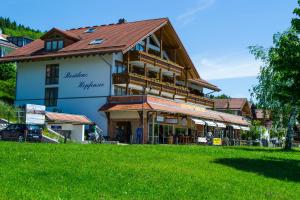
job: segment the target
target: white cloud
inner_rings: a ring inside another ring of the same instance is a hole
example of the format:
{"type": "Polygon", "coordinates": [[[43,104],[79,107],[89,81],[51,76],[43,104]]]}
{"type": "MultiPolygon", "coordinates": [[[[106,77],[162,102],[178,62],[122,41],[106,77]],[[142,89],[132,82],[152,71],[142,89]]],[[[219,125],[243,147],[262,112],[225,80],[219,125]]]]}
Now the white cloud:
{"type": "Polygon", "coordinates": [[[201,77],[206,80],[212,80],[221,79],[234,78],[254,76],[258,75],[260,67],[262,63],[259,61],[255,60],[253,56],[248,53],[241,52],[229,54],[219,57],[213,56],[215,57],[199,55],[192,56],[192,59],[201,77]]]}
{"type": "Polygon", "coordinates": [[[176,18],[184,24],[182,25],[185,25],[195,20],[195,15],[199,13],[201,11],[206,9],[210,7],[214,4],[215,0],[199,0],[196,6],[187,10],[176,18]]]}

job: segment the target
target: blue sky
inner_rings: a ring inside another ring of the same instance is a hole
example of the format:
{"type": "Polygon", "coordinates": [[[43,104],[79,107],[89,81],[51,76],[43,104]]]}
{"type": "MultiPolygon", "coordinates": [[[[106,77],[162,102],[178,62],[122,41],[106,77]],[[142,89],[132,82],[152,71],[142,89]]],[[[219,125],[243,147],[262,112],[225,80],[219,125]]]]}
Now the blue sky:
{"type": "Polygon", "coordinates": [[[259,71],[260,63],[254,60],[253,56],[249,54],[247,46],[259,44],[267,47],[272,44],[272,34],[286,30],[290,25],[293,10],[297,5],[297,0],[184,0],[154,0],[150,1],[134,0],[123,1],[119,0],[110,1],[88,0],[50,0],[52,1],[29,0],[19,1],[13,0],[1,2],[1,16],[9,17],[19,23],[43,30],[48,30],[53,27],[57,27],[63,29],[94,25],[107,24],[116,22],[120,18],[125,18],[129,21],[139,20],[153,18],[168,17],[172,23],[183,42],[199,72],[201,77],[216,84],[224,91],[221,91],[234,97],[250,97],[248,90],[252,85],[256,84],[256,77],[259,71]]]}

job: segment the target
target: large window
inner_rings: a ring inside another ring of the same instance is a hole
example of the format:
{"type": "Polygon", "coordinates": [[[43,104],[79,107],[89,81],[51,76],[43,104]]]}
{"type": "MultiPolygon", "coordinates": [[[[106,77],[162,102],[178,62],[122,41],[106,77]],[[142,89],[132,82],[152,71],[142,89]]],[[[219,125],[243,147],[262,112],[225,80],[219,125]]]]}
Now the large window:
{"type": "Polygon", "coordinates": [[[119,73],[125,73],[127,70],[127,68],[122,62],[116,61],[115,64],[116,69],[116,73],[117,73],[121,74],[119,73]]]}
{"type": "Polygon", "coordinates": [[[46,65],[46,85],[57,84],[58,84],[59,76],[59,65],[57,64],[49,64],[51,65],[46,65]]]}
{"type": "Polygon", "coordinates": [[[126,89],[123,87],[118,86],[114,86],[114,95],[117,96],[122,96],[126,95],[126,89]]]}
{"type": "Polygon", "coordinates": [[[58,90],[58,88],[56,87],[52,88],[46,88],[45,91],[45,106],[52,107],[57,106],[58,90]]]}
{"type": "Polygon", "coordinates": [[[63,48],[64,44],[63,40],[50,40],[45,42],[45,47],[47,51],[55,51],[63,48]]]}

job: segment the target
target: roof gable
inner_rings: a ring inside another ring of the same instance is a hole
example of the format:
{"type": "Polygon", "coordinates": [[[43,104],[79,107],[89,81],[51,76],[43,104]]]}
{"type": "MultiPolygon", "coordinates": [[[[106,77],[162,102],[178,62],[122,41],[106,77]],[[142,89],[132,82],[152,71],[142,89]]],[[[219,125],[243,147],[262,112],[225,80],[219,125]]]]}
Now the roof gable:
{"type": "Polygon", "coordinates": [[[228,99],[214,99],[215,104],[215,108],[218,109],[229,109],[242,110],[245,104],[248,102],[246,98],[232,98],[228,99]]]}
{"type": "Polygon", "coordinates": [[[78,41],[80,40],[79,36],[76,35],[70,32],[64,31],[57,28],[52,28],[51,30],[47,32],[42,36],[39,38],[43,40],[50,39],[54,38],[52,37],[57,35],[61,37],[65,37],[70,39],[74,41],[78,41]]]}

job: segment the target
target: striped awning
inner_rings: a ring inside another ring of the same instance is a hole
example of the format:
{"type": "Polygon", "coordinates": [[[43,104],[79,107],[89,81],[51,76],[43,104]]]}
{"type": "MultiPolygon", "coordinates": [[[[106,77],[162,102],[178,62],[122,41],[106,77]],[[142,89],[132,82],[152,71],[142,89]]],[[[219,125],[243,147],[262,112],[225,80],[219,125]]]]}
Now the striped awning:
{"type": "Polygon", "coordinates": [[[224,123],[216,122],[218,128],[226,128],[226,125],[224,123]]]}
{"type": "Polygon", "coordinates": [[[230,125],[234,128],[232,129],[240,130],[242,128],[240,126],[234,125],[230,125]]]}
{"type": "Polygon", "coordinates": [[[205,122],[207,126],[216,127],[217,125],[212,121],[205,121],[205,122]]]}
{"type": "Polygon", "coordinates": [[[191,120],[195,122],[195,124],[201,125],[205,125],[205,122],[204,121],[199,119],[191,118],[191,120]]]}
{"type": "Polygon", "coordinates": [[[250,128],[249,127],[241,126],[241,129],[245,131],[250,131],[250,128]]]}

